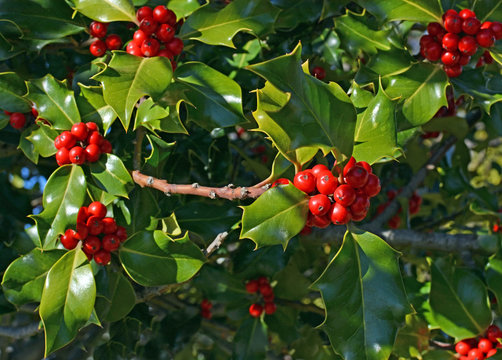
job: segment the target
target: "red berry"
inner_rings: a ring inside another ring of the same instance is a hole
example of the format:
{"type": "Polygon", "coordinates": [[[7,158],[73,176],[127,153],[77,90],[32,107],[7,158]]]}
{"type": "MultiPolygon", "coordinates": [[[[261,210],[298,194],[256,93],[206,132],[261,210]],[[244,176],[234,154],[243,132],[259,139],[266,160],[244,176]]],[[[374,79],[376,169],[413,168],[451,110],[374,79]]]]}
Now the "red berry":
{"type": "Polygon", "coordinates": [[[487,50],[486,49],[483,53],[483,59],[486,64],[491,64],[493,63],[493,59],[489,51],[487,50]]]}
{"type": "Polygon", "coordinates": [[[89,234],[94,235],[98,235],[102,233],[103,231],[104,226],[101,219],[99,217],[95,216],[90,216],[87,221],[86,224],[89,230],[89,234]]]}
{"type": "Polygon", "coordinates": [[[471,349],[468,354],[468,359],[471,360],[484,360],[485,358],[485,357],[482,351],[477,348],[473,348],[475,349],[471,349]]]}
{"type": "MultiPolygon", "coordinates": [[[[465,55],[461,55],[459,60],[458,63],[459,65],[464,66],[468,64],[470,62],[471,56],[465,55]]],[[[439,136],[439,133],[438,134],[439,136]]]]}
{"type": "Polygon", "coordinates": [[[458,64],[451,66],[444,66],[444,69],[448,77],[455,77],[459,76],[462,72],[462,67],[458,64]]]}
{"type": "Polygon", "coordinates": [[[432,36],[436,36],[443,28],[442,27],[439,23],[435,22],[432,22],[428,24],[427,29],[428,34],[432,36]]]}
{"type": "Polygon", "coordinates": [[[259,284],[257,280],[249,280],[246,284],[245,286],[248,293],[255,293],[257,292],[259,288],[259,284]]]}
{"type": "Polygon", "coordinates": [[[440,44],[436,42],[431,42],[425,46],[424,51],[423,49],[423,54],[426,59],[430,61],[436,61],[440,59],[442,52],[442,48],[440,44]]]}
{"type": "Polygon", "coordinates": [[[324,228],[328,227],[331,223],[331,220],[329,214],[328,214],[320,216],[312,215],[311,219],[312,227],[324,228]]]}
{"type": "Polygon", "coordinates": [[[493,345],[491,341],[485,338],[481,338],[478,343],[478,349],[485,353],[486,353],[492,349],[493,347],[493,345]]]}
{"type": "Polygon", "coordinates": [[[252,304],[249,308],[249,312],[251,316],[256,318],[261,316],[259,315],[261,315],[263,311],[263,307],[259,304],[252,304]]]}
{"type": "Polygon", "coordinates": [[[114,251],[118,249],[120,245],[120,239],[114,234],[108,234],[110,235],[105,235],[102,240],[102,246],[105,250],[110,252],[114,251]]]}
{"type": "Polygon", "coordinates": [[[356,166],[360,166],[362,167],[370,174],[372,173],[372,169],[370,164],[364,161],[360,161],[355,164],[356,166]]]}
{"type": "Polygon", "coordinates": [[[141,46],[145,40],[149,38],[149,35],[147,34],[142,30],[138,29],[138,30],[134,32],[132,41],[131,42],[135,44],[139,47],[141,47],[141,46]]]}
{"type": "Polygon", "coordinates": [[[165,57],[171,60],[175,57],[174,56],[169,50],[165,49],[160,49],[157,55],[158,56],[160,56],[165,57]]]}
{"type": "Polygon", "coordinates": [[[158,23],[151,17],[145,17],[140,23],[140,30],[141,30],[147,34],[150,35],[154,33],[157,29],[158,27],[158,23]]]}
{"type": "Polygon", "coordinates": [[[362,194],[358,194],[355,199],[353,203],[350,206],[350,211],[352,215],[361,216],[359,215],[365,214],[368,212],[370,205],[370,201],[368,196],[362,194]]]}
{"type": "Polygon", "coordinates": [[[80,165],[84,163],[86,159],[86,155],[85,151],[82,147],[78,146],[74,146],[69,152],[69,158],[71,162],[75,164],[80,165]]]}
{"type": "Polygon", "coordinates": [[[330,195],[334,193],[338,186],[338,181],[336,177],[328,170],[318,173],[318,176],[316,180],[316,186],[318,191],[322,194],[326,195],[330,195]]]}
{"type": "Polygon", "coordinates": [[[138,46],[135,42],[131,42],[127,45],[126,50],[126,52],[131,55],[142,57],[143,55],[140,46],[138,46]]]}
{"type": "Polygon", "coordinates": [[[103,227],[103,233],[106,234],[112,234],[116,232],[118,227],[114,219],[109,217],[105,217],[102,219],[103,227]]]}
{"type": "Polygon", "coordinates": [[[301,230],[299,234],[302,235],[308,235],[312,233],[312,229],[311,226],[305,225],[303,229],[301,230]]]}
{"type": "Polygon", "coordinates": [[[36,108],[34,106],[31,108],[31,112],[34,117],[37,118],[39,114],[36,108]]]}
{"type": "Polygon", "coordinates": [[[487,330],[486,332],[486,336],[490,341],[494,342],[498,342],[498,338],[502,338],[502,331],[495,325],[490,325],[487,330]]]}
{"type": "Polygon", "coordinates": [[[389,190],[388,190],[386,194],[388,199],[388,200],[392,200],[397,196],[398,192],[397,190],[393,189],[389,190]]]}
{"type": "Polygon", "coordinates": [[[165,42],[166,49],[170,51],[174,56],[178,55],[182,52],[184,45],[182,40],[176,37],[175,36],[172,40],[166,43],[165,42]]]}
{"type": "Polygon", "coordinates": [[[60,137],[59,135],[55,138],[54,143],[54,145],[58,150],[62,148],[63,147],[60,141],[60,137]]]}
{"type": "Polygon", "coordinates": [[[462,24],[463,20],[457,15],[449,15],[445,17],[444,22],[444,28],[445,28],[447,32],[454,33],[460,33],[462,30],[462,24]]]}
{"type": "Polygon", "coordinates": [[[333,195],[334,200],[338,203],[346,207],[350,206],[354,201],[356,197],[356,193],[354,189],[354,188],[349,185],[345,184],[344,184],[337,187],[333,195]]]}
{"type": "Polygon", "coordinates": [[[210,311],[208,310],[202,309],[201,311],[201,315],[203,318],[210,319],[212,318],[212,315],[210,311]]]}
{"type": "Polygon", "coordinates": [[[171,26],[168,24],[163,24],[157,29],[156,34],[157,38],[162,42],[167,42],[173,39],[175,35],[175,29],[171,26]]]}
{"type": "Polygon", "coordinates": [[[94,259],[97,264],[103,265],[107,265],[111,260],[111,253],[103,249],[101,249],[94,254],[94,259]]]}
{"type": "Polygon", "coordinates": [[[77,223],[86,223],[89,216],[88,212],[88,208],[86,206],[82,206],[79,210],[78,212],[77,219],[77,223]]]}
{"type": "Polygon", "coordinates": [[[348,208],[337,202],[335,202],[332,207],[330,211],[330,217],[333,224],[337,225],[341,225],[346,224],[351,220],[351,216],[350,212],[348,208]]]}
{"type": "Polygon", "coordinates": [[[64,234],[64,235],[61,236],[60,240],[62,244],[66,249],[70,250],[74,249],[77,245],[79,240],[77,239],[75,231],[71,229],[67,229],[64,234]]]}
{"type": "Polygon", "coordinates": [[[356,165],[350,169],[345,176],[345,181],[346,183],[354,188],[359,188],[363,187],[366,183],[369,175],[367,170],[362,167],[357,165],[356,165]]]}
{"type": "Polygon", "coordinates": [[[102,38],[106,36],[108,25],[107,23],[103,23],[96,21],[92,21],[89,27],[89,29],[90,35],[97,38],[102,38]]]}
{"type": "Polygon", "coordinates": [[[446,34],[445,34],[442,40],[442,47],[446,50],[450,51],[454,51],[458,49],[459,36],[456,34],[452,33],[448,33],[446,34]]]}
{"type": "Polygon", "coordinates": [[[100,146],[103,140],[103,138],[101,134],[97,131],[93,131],[91,132],[90,132],[87,138],[87,142],[90,144],[94,144],[100,146]]]}
{"type": "Polygon", "coordinates": [[[308,194],[313,193],[316,189],[316,179],[314,175],[309,171],[301,171],[296,174],[294,178],[294,186],[300,190],[308,194]]]}
{"type": "Polygon", "coordinates": [[[320,173],[325,171],[329,171],[328,167],[322,164],[318,164],[313,167],[312,167],[311,171],[313,174],[313,175],[317,177],[319,174],[320,173]]]}
{"type": "Polygon", "coordinates": [[[476,16],[474,12],[472,10],[468,9],[462,9],[458,14],[462,19],[473,18],[476,16]]]}
{"type": "Polygon", "coordinates": [[[477,33],[476,38],[477,43],[482,47],[487,48],[488,48],[494,45],[495,41],[495,36],[493,32],[489,29],[482,29],[477,33]]]}
{"type": "Polygon", "coordinates": [[[264,308],[265,312],[267,315],[271,315],[275,313],[276,311],[276,304],[272,302],[266,302],[264,308]]]}
{"type": "Polygon", "coordinates": [[[454,65],[458,63],[460,59],[460,53],[457,51],[446,51],[442,53],[441,60],[445,65],[450,66],[454,65]]]}
{"type": "Polygon", "coordinates": [[[320,216],[324,215],[329,211],[331,206],[331,202],[327,195],[321,194],[317,194],[319,195],[312,196],[309,201],[309,206],[310,212],[314,215],[320,216]]]}
{"type": "Polygon", "coordinates": [[[213,306],[211,302],[207,299],[203,299],[201,302],[200,307],[201,305],[201,309],[207,310],[211,310],[212,306],[213,306]]]}
{"type": "Polygon", "coordinates": [[[90,51],[93,56],[98,57],[102,56],[105,54],[106,50],[106,44],[104,41],[100,40],[95,40],[90,46],[90,51]]]}
{"type": "Polygon", "coordinates": [[[108,140],[104,139],[100,145],[100,149],[102,153],[111,153],[112,151],[112,147],[111,143],[108,140]]]}
{"type": "Polygon", "coordinates": [[[60,142],[61,146],[69,150],[74,147],[76,143],[76,139],[73,134],[72,135],[70,131],[64,131],[59,135],[60,139],[60,142]]]}
{"type": "Polygon", "coordinates": [[[158,22],[163,24],[166,23],[171,25],[175,25],[176,23],[176,15],[170,10],[165,7],[167,6],[160,5],[156,7],[155,7],[153,11],[153,16],[154,20],[158,22]]]}
{"type": "Polygon", "coordinates": [[[62,166],[66,164],[70,164],[71,162],[69,156],[69,152],[66,148],[62,148],[58,150],[55,157],[56,157],[57,164],[60,166],[62,166]]]}
{"type": "Polygon", "coordinates": [[[86,140],[88,133],[88,129],[85,123],[80,122],[73,125],[71,129],[71,134],[75,136],[75,137],[78,141],[82,141],[86,140]]]}
{"type": "Polygon", "coordinates": [[[85,124],[88,130],[88,133],[90,133],[94,131],[98,131],[98,127],[96,123],[94,122],[89,122],[85,123],[85,124]]]}
{"type": "Polygon", "coordinates": [[[492,22],[489,28],[494,34],[497,41],[498,40],[502,38],[502,23],[498,22],[492,22]]]}
{"type": "Polygon", "coordinates": [[[101,249],[101,242],[99,238],[95,236],[89,236],[84,242],[82,247],[83,247],[84,252],[88,254],[93,254],[97,252],[97,251],[101,249]]]}
{"type": "Polygon", "coordinates": [[[82,240],[87,238],[89,234],[89,230],[85,223],[77,223],[76,226],[77,233],[80,239],[82,240]]]}
{"type": "Polygon", "coordinates": [[[115,34],[110,34],[106,39],[105,41],[106,45],[109,50],[119,50],[122,46],[122,41],[119,35],[115,34]]]}
{"type": "Polygon", "coordinates": [[[151,38],[148,38],[148,39],[144,41],[141,47],[142,54],[145,56],[150,57],[156,56],[159,52],[160,46],[159,42],[155,39],[151,38]]]}
{"type": "Polygon", "coordinates": [[[364,192],[370,197],[372,197],[377,196],[381,189],[381,186],[379,178],[374,174],[368,174],[368,179],[366,184],[363,188],[364,192]]]}
{"type": "Polygon", "coordinates": [[[496,354],[497,353],[497,349],[492,349],[488,351],[486,355],[486,358],[488,358],[496,354]]]}
{"type": "Polygon", "coordinates": [[[275,296],[272,292],[271,294],[265,295],[263,295],[263,298],[265,302],[272,302],[274,300],[275,296]]]}
{"type": "Polygon", "coordinates": [[[104,218],[106,216],[107,210],[105,206],[105,205],[98,201],[93,201],[88,207],[88,212],[89,216],[95,216],[100,219],[104,218]]]}
{"type": "Polygon", "coordinates": [[[463,355],[467,355],[471,347],[468,343],[464,341],[459,341],[455,346],[455,350],[458,354],[463,355]]]}
{"type": "Polygon", "coordinates": [[[125,228],[121,226],[118,226],[117,229],[116,234],[119,238],[121,242],[124,242],[127,238],[128,237],[127,232],[125,228]]]}
{"type": "Polygon", "coordinates": [[[477,43],[474,37],[470,36],[463,36],[458,43],[458,48],[461,53],[465,55],[472,56],[477,50],[477,43]]]}
{"type": "Polygon", "coordinates": [[[388,226],[393,229],[399,228],[401,224],[401,219],[399,215],[397,214],[396,213],[388,222],[388,226]]]}
{"type": "Polygon", "coordinates": [[[288,179],[284,178],[279,178],[273,182],[271,188],[275,187],[279,185],[287,185],[291,182],[288,179]]]}
{"type": "Polygon", "coordinates": [[[152,9],[148,6],[144,6],[140,8],[139,8],[136,14],[137,19],[141,22],[144,18],[148,17],[152,17],[153,19],[153,13],[152,9]]]}
{"type": "Polygon", "coordinates": [[[367,213],[368,212],[364,212],[359,214],[353,214],[351,211],[351,220],[357,222],[361,221],[366,217],[367,213]]]}
{"type": "Polygon", "coordinates": [[[356,164],[355,158],[353,157],[351,157],[348,161],[346,165],[344,166],[343,171],[343,176],[346,176],[347,172],[356,164]]]}
{"type": "Polygon", "coordinates": [[[476,64],[476,68],[478,68],[484,65],[485,65],[485,63],[483,57],[480,57],[477,62],[476,64]]]}
{"type": "Polygon", "coordinates": [[[473,17],[471,17],[464,20],[463,19],[462,28],[463,32],[470,35],[475,35],[479,30],[481,26],[481,24],[479,20],[473,17]]]}
{"type": "Polygon", "coordinates": [[[311,72],[312,76],[316,77],[317,79],[322,80],[325,78],[326,74],[326,73],[323,67],[317,66],[313,68],[311,72]]]}
{"type": "Polygon", "coordinates": [[[87,161],[92,163],[98,161],[101,154],[100,147],[94,144],[89,144],[85,149],[86,157],[87,161]]]}
{"type": "Polygon", "coordinates": [[[257,280],[259,285],[269,284],[269,280],[264,276],[260,276],[257,280]]]}
{"type": "Polygon", "coordinates": [[[441,29],[441,30],[435,37],[437,42],[438,41],[440,44],[442,41],[442,39],[447,32],[445,29],[441,29]]]}
{"type": "Polygon", "coordinates": [[[492,23],[493,22],[487,21],[486,21],[482,23],[480,29],[489,29],[491,27],[492,23]]]}
{"type": "Polygon", "coordinates": [[[435,37],[431,35],[424,35],[420,38],[420,42],[419,43],[421,48],[423,48],[429,44],[433,42],[435,42],[435,37]]]}
{"type": "Polygon", "coordinates": [[[454,10],[454,9],[450,9],[448,10],[444,13],[442,17],[443,21],[444,21],[447,16],[452,15],[458,15],[457,11],[454,10]]]}
{"type": "Polygon", "coordinates": [[[264,296],[268,296],[273,293],[273,290],[271,286],[267,283],[265,284],[263,284],[259,285],[259,292],[264,296]]]}
{"type": "Polygon", "coordinates": [[[26,122],[26,118],[24,114],[22,113],[15,112],[10,115],[10,117],[9,122],[12,127],[16,129],[20,129],[24,127],[26,122]]]}

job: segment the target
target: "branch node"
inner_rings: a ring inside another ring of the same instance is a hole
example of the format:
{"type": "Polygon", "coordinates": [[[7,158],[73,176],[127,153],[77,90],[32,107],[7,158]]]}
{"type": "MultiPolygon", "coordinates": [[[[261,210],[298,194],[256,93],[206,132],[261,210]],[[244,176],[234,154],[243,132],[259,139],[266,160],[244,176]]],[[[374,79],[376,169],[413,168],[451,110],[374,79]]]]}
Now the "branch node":
{"type": "Polygon", "coordinates": [[[263,184],[262,189],[268,190],[271,186],[271,185],[272,184],[268,183],[264,185],[263,184]]]}
{"type": "Polygon", "coordinates": [[[226,187],[231,189],[235,187],[235,185],[230,183],[230,185],[229,183],[226,187]]]}
{"type": "Polygon", "coordinates": [[[154,182],[154,178],[151,176],[149,176],[147,180],[147,186],[152,186],[154,182]]]}
{"type": "Polygon", "coordinates": [[[196,182],[195,182],[191,184],[192,188],[199,188],[199,184],[196,182]]]}
{"type": "Polygon", "coordinates": [[[240,191],[240,198],[242,199],[246,197],[249,192],[246,187],[242,187],[240,191]]]}
{"type": "Polygon", "coordinates": [[[217,197],[216,193],[214,192],[216,191],[210,191],[209,194],[209,198],[212,199],[216,199],[217,197]]]}

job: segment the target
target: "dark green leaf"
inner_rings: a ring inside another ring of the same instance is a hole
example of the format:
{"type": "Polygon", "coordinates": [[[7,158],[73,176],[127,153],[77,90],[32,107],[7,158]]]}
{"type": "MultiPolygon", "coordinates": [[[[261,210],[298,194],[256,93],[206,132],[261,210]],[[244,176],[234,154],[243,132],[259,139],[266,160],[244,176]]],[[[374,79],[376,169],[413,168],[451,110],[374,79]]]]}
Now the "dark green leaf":
{"type": "Polygon", "coordinates": [[[296,27],[301,23],[313,23],[317,22],[321,15],[323,4],[323,0],[299,0],[295,1],[283,0],[271,0],[271,3],[282,10],[279,14],[279,16],[276,22],[275,27],[279,29],[292,29],[296,27]]]}
{"type": "Polygon", "coordinates": [[[347,359],[376,360],[385,360],[389,358],[399,326],[405,321],[405,316],[413,311],[407,300],[399,268],[398,253],[394,250],[383,240],[374,234],[355,230],[345,234],[343,245],[314,285],[321,293],[327,314],[322,327],[327,334],[335,351],[347,359]]]}
{"type": "Polygon", "coordinates": [[[27,92],[27,88],[25,83],[16,73],[10,72],[3,73],[0,73],[0,108],[12,112],[18,112],[25,113],[30,111],[32,105],[23,97],[27,92]]]}
{"type": "Polygon", "coordinates": [[[433,262],[431,266],[431,288],[429,300],[434,319],[444,332],[458,340],[477,336],[483,333],[491,322],[492,318],[489,305],[489,301],[486,288],[481,280],[475,275],[467,270],[455,268],[447,261],[440,258],[433,262]]]}
{"type": "Polygon", "coordinates": [[[62,250],[42,251],[34,248],[31,252],[17,259],[9,265],[4,274],[2,284],[3,290],[6,297],[9,301],[17,305],[22,305],[31,302],[39,302],[41,298],[46,276],[53,264],[66,252],[62,250]]]}
{"type": "Polygon", "coordinates": [[[136,296],[133,287],[128,279],[121,273],[117,272],[113,272],[109,270],[106,277],[107,283],[107,297],[100,297],[97,299],[96,308],[99,309],[100,318],[107,321],[114,322],[124,318],[133,308],[136,302],[136,296]]]}
{"type": "Polygon", "coordinates": [[[90,165],[90,170],[93,177],[101,188],[110,194],[117,196],[127,197],[132,183],[132,179],[120,158],[112,154],[103,154],[98,162],[92,163],[90,165]]]}
{"type": "Polygon", "coordinates": [[[291,238],[300,232],[303,228],[307,220],[308,204],[308,196],[291,184],[290,185],[277,187],[268,190],[263,194],[251,205],[243,207],[242,228],[240,238],[248,238],[252,240],[256,243],[256,248],[264,246],[281,244],[285,248],[291,238]]]}
{"type": "Polygon", "coordinates": [[[48,157],[54,155],[57,151],[54,145],[54,140],[59,134],[59,132],[46,125],[42,123],[38,123],[38,128],[34,129],[31,133],[27,138],[27,140],[34,144],[34,150],[44,157],[48,157]]]}
{"type": "Polygon", "coordinates": [[[442,23],[441,17],[443,13],[439,0],[396,0],[392,1],[386,0],[358,0],[357,2],[380,20],[382,21],[403,20],[409,20],[419,22],[437,22],[442,23]]]}
{"type": "Polygon", "coordinates": [[[488,287],[492,291],[495,296],[497,300],[497,304],[499,311],[502,310],[502,255],[500,252],[490,257],[489,261],[486,266],[485,275],[488,287]]]}
{"type": "Polygon", "coordinates": [[[78,245],[76,249],[69,251],[60,259],[56,262],[47,275],[42,295],[39,312],[44,326],[46,343],[45,352],[46,356],[70,342],[76,336],[79,329],[84,326],[91,316],[94,306],[96,294],[96,288],[91,266],[88,262],[86,256],[78,245]]]}
{"type": "Polygon", "coordinates": [[[135,234],[124,243],[120,249],[120,259],[124,268],[131,278],[138,283],[145,286],[156,286],[183,282],[188,280],[194,276],[205,262],[205,258],[199,248],[189,239],[187,234],[184,238],[175,241],[159,231],[151,232],[142,231],[135,234]]]}
{"type": "Polygon", "coordinates": [[[266,356],[266,345],[268,342],[266,330],[265,326],[259,318],[248,318],[242,322],[242,323],[235,335],[233,342],[234,342],[234,351],[232,359],[239,360],[263,360],[266,356]]]}
{"type": "Polygon", "coordinates": [[[495,20],[499,21],[502,17],[502,0],[479,0],[474,2],[474,6],[473,10],[476,14],[477,18],[482,22],[489,20],[495,20]]]}
{"type": "Polygon", "coordinates": [[[80,93],[77,98],[77,102],[82,118],[83,123],[93,121],[100,125],[103,129],[103,133],[106,133],[117,117],[117,115],[111,106],[106,103],[103,97],[103,92],[101,87],[95,86],[85,86],[80,83],[80,93]]]}
{"type": "Polygon", "coordinates": [[[128,0],[73,0],[75,5],[75,9],[91,19],[103,22],[125,21],[132,22],[137,22],[135,9],[133,4],[128,0]]]}

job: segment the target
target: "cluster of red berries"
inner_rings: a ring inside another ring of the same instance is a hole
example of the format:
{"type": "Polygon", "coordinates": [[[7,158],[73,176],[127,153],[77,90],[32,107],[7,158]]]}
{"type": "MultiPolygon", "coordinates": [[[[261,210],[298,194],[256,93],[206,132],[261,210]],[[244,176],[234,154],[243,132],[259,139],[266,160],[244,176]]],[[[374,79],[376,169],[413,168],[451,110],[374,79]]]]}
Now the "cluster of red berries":
{"type": "Polygon", "coordinates": [[[325,70],[323,67],[317,66],[315,67],[313,67],[311,71],[311,75],[315,77],[320,80],[322,80],[325,78],[326,74],[325,70]]]}
{"type": "MultiPolygon", "coordinates": [[[[408,201],[408,209],[410,215],[414,215],[418,213],[420,209],[422,203],[422,199],[415,191],[408,201]]],[[[381,214],[387,207],[394,198],[400,193],[402,189],[398,190],[394,189],[387,191],[387,196],[388,200],[386,203],[380,204],[377,208],[377,214],[381,214]]],[[[401,206],[398,211],[388,222],[389,228],[395,229],[401,227],[401,216],[399,215],[402,211],[401,206]]]]}
{"type": "Polygon", "coordinates": [[[109,23],[103,23],[96,21],[92,21],[89,27],[89,32],[91,36],[97,39],[92,42],[90,46],[90,50],[91,54],[97,57],[103,56],[107,50],[118,50],[123,46],[122,40],[119,35],[115,34],[111,34],[106,37],[109,23]]]}
{"type": "Polygon", "coordinates": [[[81,122],[73,125],[70,131],[64,131],[55,138],[54,145],[58,150],[56,154],[56,160],[59,166],[72,163],[80,165],[86,162],[94,162],[98,161],[102,153],[112,153],[112,144],[100,134],[97,124],[93,122],[85,123],[81,122]]]}
{"type": "MultiPolygon", "coordinates": [[[[148,6],[139,8],[136,15],[139,22],[140,22],[139,29],[135,31],[132,39],[129,43],[126,48],[127,53],[137,56],[149,57],[162,56],[169,58],[171,60],[182,52],[184,46],[183,41],[179,38],[175,37],[175,33],[180,24],[177,20],[175,13],[162,4],[153,9],[148,6]]],[[[174,69],[175,64],[172,61],[174,69]]]]}
{"type": "MultiPolygon", "coordinates": [[[[336,177],[325,165],[319,164],[310,169],[299,172],[295,175],[293,183],[295,187],[311,196],[309,200],[309,212],[306,227],[302,234],[308,233],[311,227],[325,228],[332,223],[336,225],[347,224],[350,220],[357,221],[363,220],[366,216],[370,206],[370,198],[376,196],[380,191],[381,187],[379,177],[372,173],[371,165],[364,161],[358,162],[352,156],[341,172],[340,167],[335,165],[334,170],[338,173],[336,177]]],[[[272,187],[282,184],[289,184],[289,180],[282,178],[275,181],[272,187]]]]}
{"type": "Polygon", "coordinates": [[[476,338],[463,340],[459,342],[455,345],[455,350],[460,356],[459,360],[483,360],[496,354],[498,348],[502,347],[498,339],[502,337],[502,331],[495,325],[491,325],[487,330],[484,337],[477,339],[476,338]]]}
{"type": "Polygon", "coordinates": [[[245,285],[247,293],[254,294],[261,294],[261,298],[263,299],[264,305],[260,305],[258,298],[254,303],[250,305],[249,310],[249,314],[253,317],[260,317],[263,312],[268,315],[273,315],[276,311],[276,305],[274,302],[274,294],[273,289],[270,284],[268,279],[262,276],[256,279],[249,280],[245,285]]]}
{"type": "MultiPolygon", "coordinates": [[[[420,54],[430,61],[436,61],[440,60],[444,65],[444,70],[449,77],[456,77],[460,75],[462,71],[462,67],[469,63],[472,55],[476,53],[478,46],[484,48],[489,48],[493,46],[496,40],[502,39],[502,23],[498,22],[487,22],[481,23],[476,17],[475,13],[468,9],[463,9],[458,14],[456,10],[450,9],[443,16],[443,25],[436,22],[429,23],[427,27],[428,34],[421,37],[420,42],[420,54]]],[[[489,52],[485,51],[482,57],[483,61],[488,63],[492,61],[489,52]]]]}
{"type": "Polygon", "coordinates": [[[77,217],[76,231],[72,229],[67,229],[63,235],[61,235],[60,240],[62,244],[66,249],[70,250],[75,248],[79,241],[83,241],[82,249],[90,261],[94,258],[97,264],[106,265],[111,261],[111,252],[117,250],[122,242],[127,239],[127,232],[125,228],[117,225],[114,219],[110,217],[106,217],[107,210],[104,204],[95,200],[87,207],[83,206],[79,210],[77,217]]]}
{"type": "Polygon", "coordinates": [[[213,305],[212,304],[208,299],[203,299],[200,304],[201,312],[201,316],[206,319],[211,319],[212,317],[212,315],[211,310],[213,305]]]}
{"type": "MultiPolygon", "coordinates": [[[[26,125],[27,119],[30,115],[29,113],[27,114],[16,112],[10,112],[5,110],[4,112],[8,117],[9,115],[9,122],[11,126],[15,129],[21,129],[26,125]]],[[[38,112],[35,107],[32,107],[31,112],[31,114],[35,120],[38,118],[38,112]]],[[[44,119],[40,119],[38,120],[47,123],[44,119]]]]}

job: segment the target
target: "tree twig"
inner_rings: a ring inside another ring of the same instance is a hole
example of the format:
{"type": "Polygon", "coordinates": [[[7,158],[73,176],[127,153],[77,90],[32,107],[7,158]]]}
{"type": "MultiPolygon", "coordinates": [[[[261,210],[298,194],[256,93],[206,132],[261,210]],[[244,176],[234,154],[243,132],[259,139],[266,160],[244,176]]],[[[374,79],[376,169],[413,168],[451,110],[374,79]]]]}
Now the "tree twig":
{"type": "Polygon", "coordinates": [[[223,241],[227,238],[228,234],[228,232],[223,232],[218,234],[215,238],[208,246],[204,251],[204,254],[208,257],[222,245],[223,241]]]}
{"type": "Polygon", "coordinates": [[[39,322],[35,322],[27,325],[17,327],[9,326],[0,326],[0,336],[10,337],[16,339],[26,338],[31,336],[41,331],[39,327],[39,322]]]}
{"type": "Polygon", "coordinates": [[[172,194],[180,194],[201,196],[213,199],[221,198],[231,200],[241,200],[249,198],[256,198],[263,194],[266,190],[266,188],[242,187],[233,187],[231,184],[221,188],[201,186],[196,183],[192,184],[171,184],[164,180],[143,174],[137,170],[132,172],[133,181],[142,187],[149,187],[161,191],[168,196],[172,194]]]}

